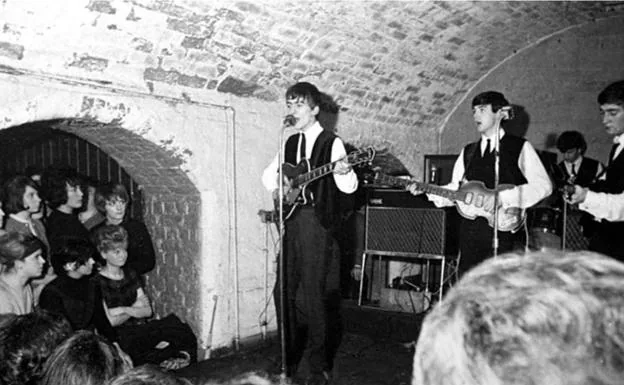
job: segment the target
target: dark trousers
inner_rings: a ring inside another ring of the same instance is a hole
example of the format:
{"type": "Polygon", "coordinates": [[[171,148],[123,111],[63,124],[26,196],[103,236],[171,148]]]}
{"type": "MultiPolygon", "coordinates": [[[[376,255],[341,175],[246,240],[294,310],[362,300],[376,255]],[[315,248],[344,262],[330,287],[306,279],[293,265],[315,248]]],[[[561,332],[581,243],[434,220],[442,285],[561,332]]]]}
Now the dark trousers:
{"type": "MultiPolygon", "coordinates": [[[[322,371],[332,371],[333,361],[340,342],[342,331],[340,316],[340,290],[339,279],[340,269],[339,248],[333,235],[321,225],[312,208],[303,207],[287,221],[284,245],[285,291],[285,322],[288,376],[300,375],[305,377],[322,375],[322,371]]],[[[275,301],[280,321],[280,287],[278,279],[275,292],[275,301]]]]}
{"type": "MultiPolygon", "coordinates": [[[[460,232],[459,239],[461,256],[458,271],[460,277],[467,271],[493,255],[493,242],[494,230],[489,225],[486,219],[479,217],[473,220],[467,219],[462,217],[460,220],[460,232]]],[[[517,251],[523,251],[526,240],[526,236],[525,232],[522,228],[515,233],[509,232],[498,232],[499,245],[498,250],[499,255],[506,252],[517,251]]]]}
{"type": "Polygon", "coordinates": [[[596,252],[601,253],[614,258],[620,261],[624,261],[624,222],[610,222],[602,220],[602,222],[598,223],[592,236],[589,243],[589,250],[596,252]]]}

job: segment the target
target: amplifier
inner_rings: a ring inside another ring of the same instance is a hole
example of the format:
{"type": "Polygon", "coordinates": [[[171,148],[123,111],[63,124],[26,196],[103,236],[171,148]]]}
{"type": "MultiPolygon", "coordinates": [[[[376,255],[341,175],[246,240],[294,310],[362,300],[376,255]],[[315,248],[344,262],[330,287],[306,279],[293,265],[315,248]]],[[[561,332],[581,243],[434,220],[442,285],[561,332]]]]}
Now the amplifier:
{"type": "Polygon", "coordinates": [[[451,255],[457,252],[457,223],[456,210],[452,209],[433,208],[379,207],[369,205],[366,209],[365,244],[365,252],[372,254],[385,254],[409,257],[409,254],[451,255]]]}
{"type": "Polygon", "coordinates": [[[422,194],[414,196],[408,191],[404,189],[372,188],[368,188],[366,191],[366,202],[368,206],[379,207],[400,207],[423,208],[435,208],[434,204],[427,200],[426,195],[422,194]]]}

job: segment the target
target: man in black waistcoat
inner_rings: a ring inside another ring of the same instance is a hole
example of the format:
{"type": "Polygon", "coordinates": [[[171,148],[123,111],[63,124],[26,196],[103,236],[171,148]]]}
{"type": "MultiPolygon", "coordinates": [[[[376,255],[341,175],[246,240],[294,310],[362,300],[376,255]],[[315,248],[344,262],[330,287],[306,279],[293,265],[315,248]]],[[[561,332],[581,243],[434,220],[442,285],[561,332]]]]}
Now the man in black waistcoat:
{"type": "MultiPolygon", "coordinates": [[[[307,185],[308,203],[297,208],[285,223],[284,256],[286,309],[284,311],[287,353],[288,375],[300,377],[307,385],[328,383],[339,338],[340,325],[339,314],[340,288],[339,284],[340,268],[340,257],[335,232],[341,220],[338,199],[340,193],[354,193],[358,184],[357,177],[349,164],[340,158],[346,157],[345,143],[332,132],[323,129],[317,120],[317,116],[325,104],[318,89],[310,83],[300,82],[290,87],[286,93],[287,116],[284,124],[299,131],[287,139],[283,149],[283,161],[293,165],[299,164],[304,159],[309,159],[310,170],[336,161],[333,172],[307,185]]],[[[276,156],[264,172],[262,178],[264,186],[275,194],[278,189],[279,156],[276,156]]],[[[275,300],[279,316],[280,291],[276,290],[275,300]]]]}
{"type": "MultiPolygon", "coordinates": [[[[470,182],[482,182],[487,189],[495,189],[495,139],[500,129],[499,164],[499,187],[509,187],[500,191],[498,195],[499,212],[507,213],[509,208],[527,209],[549,195],[552,190],[551,180],[533,146],[525,139],[506,134],[501,127],[501,121],[510,118],[511,106],[502,93],[494,91],[488,91],[477,95],[472,102],[473,117],[480,135],[480,140],[469,144],[463,148],[454,165],[451,182],[444,187],[455,191],[470,182]]],[[[474,209],[481,204],[475,196],[475,205],[457,204],[461,215],[459,240],[460,258],[458,269],[460,275],[487,258],[494,254],[493,242],[494,232],[492,225],[494,208],[494,194],[483,194],[484,198],[480,209],[474,209]]],[[[521,226],[503,232],[499,226],[498,237],[498,253],[526,249],[526,233],[521,226]]],[[[428,194],[428,198],[439,207],[451,205],[455,203],[448,199],[428,194]]],[[[522,223],[523,211],[519,210],[517,215],[509,215],[518,219],[518,224],[522,223]]],[[[409,186],[410,191],[414,194],[420,193],[415,186],[409,186]]]]}
{"type": "MultiPolygon", "coordinates": [[[[565,131],[558,137],[556,145],[558,150],[562,153],[563,159],[558,165],[556,180],[557,187],[560,188],[566,185],[577,185],[583,187],[587,187],[594,184],[604,175],[605,169],[604,165],[597,160],[590,158],[584,156],[587,148],[587,144],[583,135],[577,131],[565,131]]],[[[583,235],[587,238],[591,238],[598,224],[590,214],[583,213],[580,219],[580,223],[583,230],[583,235]]],[[[564,204],[561,199],[557,199],[558,205],[564,204]]]]}
{"type": "Polygon", "coordinates": [[[609,84],[597,97],[602,117],[602,122],[608,135],[613,137],[613,145],[606,170],[606,178],[589,187],[593,194],[588,194],[587,189],[578,189],[571,203],[581,203],[579,207],[602,219],[590,240],[589,249],[598,252],[605,254],[624,261],[624,222],[613,213],[616,208],[614,204],[608,205],[597,204],[597,198],[604,198],[608,196],[617,199],[616,195],[624,192],[624,155],[622,150],[624,146],[624,80],[609,84]]]}
{"type": "Polygon", "coordinates": [[[568,184],[575,184],[583,187],[587,187],[597,182],[604,172],[604,165],[599,161],[584,156],[587,148],[587,144],[582,134],[577,131],[565,131],[558,137],[556,146],[563,156],[563,160],[558,165],[562,181],[568,184]]]}

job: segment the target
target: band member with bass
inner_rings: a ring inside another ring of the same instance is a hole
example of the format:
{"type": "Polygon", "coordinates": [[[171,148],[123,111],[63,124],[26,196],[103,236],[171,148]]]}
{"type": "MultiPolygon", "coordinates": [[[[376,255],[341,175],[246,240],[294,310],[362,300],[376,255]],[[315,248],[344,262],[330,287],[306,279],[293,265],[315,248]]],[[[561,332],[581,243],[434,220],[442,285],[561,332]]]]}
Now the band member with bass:
{"type": "MultiPolygon", "coordinates": [[[[333,163],[329,174],[307,185],[303,191],[306,195],[305,204],[300,205],[289,217],[285,224],[284,259],[286,308],[284,313],[287,347],[288,375],[298,377],[304,384],[324,384],[328,383],[337,346],[333,346],[340,338],[333,333],[340,333],[339,311],[340,289],[339,281],[340,271],[339,249],[333,232],[341,218],[337,202],[339,193],[351,194],[357,189],[358,179],[350,164],[345,158],[347,154],[343,141],[332,132],[324,129],[317,120],[317,115],[325,106],[321,94],[315,85],[305,82],[300,82],[290,87],[286,92],[287,119],[285,125],[290,125],[299,132],[287,138],[283,150],[283,158],[286,163],[295,165],[308,158],[311,169],[333,163]],[[306,364],[299,365],[302,359],[306,364]]],[[[272,192],[278,191],[279,157],[277,155],[263,173],[262,181],[266,189],[272,192]]],[[[279,290],[276,290],[275,304],[280,304],[279,290]]]]}
{"type": "MultiPolygon", "coordinates": [[[[456,204],[461,216],[459,239],[460,259],[458,270],[460,275],[472,267],[494,254],[493,243],[493,222],[495,198],[495,141],[500,129],[499,162],[498,214],[499,222],[518,223],[509,227],[498,227],[498,252],[501,253],[526,248],[526,232],[521,230],[524,219],[524,211],[552,193],[552,183],[538,155],[532,145],[525,139],[506,134],[501,127],[501,121],[510,117],[511,106],[502,93],[494,91],[487,91],[476,96],[472,102],[473,117],[481,139],[464,147],[454,165],[451,182],[444,187],[453,191],[458,190],[463,198],[450,200],[437,194],[428,193],[428,198],[439,207],[456,204]]],[[[407,187],[413,194],[427,192],[418,182],[407,187]]]]}

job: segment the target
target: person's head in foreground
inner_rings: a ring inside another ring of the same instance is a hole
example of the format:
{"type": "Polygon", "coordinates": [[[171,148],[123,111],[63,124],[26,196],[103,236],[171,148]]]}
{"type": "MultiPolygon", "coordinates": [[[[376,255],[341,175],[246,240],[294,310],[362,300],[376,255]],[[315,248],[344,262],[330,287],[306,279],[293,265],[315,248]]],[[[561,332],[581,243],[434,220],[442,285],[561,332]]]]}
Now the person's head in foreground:
{"type": "Polygon", "coordinates": [[[141,365],[125,372],[113,378],[107,382],[107,385],[192,385],[191,381],[181,377],[179,377],[172,373],[153,365],[141,365]]]}
{"type": "Polygon", "coordinates": [[[82,330],[77,332],[59,345],[45,363],[43,378],[39,385],[104,385],[107,381],[131,368],[131,364],[125,360],[123,354],[116,345],[110,343],[104,338],[90,331],[82,330]]]}
{"type": "Polygon", "coordinates": [[[424,320],[414,356],[412,385],[576,385],[621,384],[624,375],[624,264],[605,256],[589,252],[558,253],[553,251],[531,253],[523,256],[510,254],[486,261],[467,273],[424,320]]]}
{"type": "Polygon", "coordinates": [[[35,385],[41,379],[44,363],[58,345],[71,335],[72,331],[70,324],[63,316],[43,311],[37,311],[23,315],[15,316],[0,325],[0,383],[6,385],[35,385]]]}

